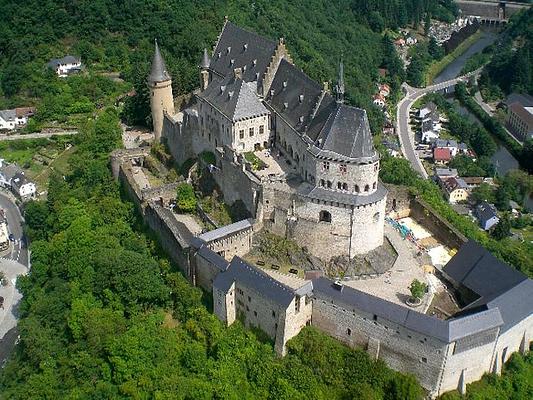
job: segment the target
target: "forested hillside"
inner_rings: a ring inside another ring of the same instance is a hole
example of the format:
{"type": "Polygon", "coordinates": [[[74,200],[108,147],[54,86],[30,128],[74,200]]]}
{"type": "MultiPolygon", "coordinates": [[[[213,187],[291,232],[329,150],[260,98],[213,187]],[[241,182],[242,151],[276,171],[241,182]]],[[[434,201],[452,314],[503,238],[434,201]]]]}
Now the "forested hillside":
{"type": "Polygon", "coordinates": [[[512,92],[525,93],[533,94],[533,8],[522,13],[511,19],[510,26],[505,31],[502,38],[496,47],[494,46],[492,59],[486,68],[480,80],[480,84],[484,90],[485,97],[501,97],[512,92]]]}
{"type": "MultiPolygon", "coordinates": [[[[0,14],[3,18],[0,30],[0,106],[17,106],[29,101],[37,104],[43,93],[44,65],[51,58],[61,56],[69,52],[80,56],[92,71],[119,71],[127,81],[134,83],[139,95],[128,104],[126,115],[131,122],[147,122],[148,113],[145,79],[153,51],[153,39],[158,37],[173,78],[175,95],[188,92],[198,85],[197,68],[202,49],[212,47],[221,28],[225,15],[238,24],[273,38],[284,37],[297,64],[319,82],[335,79],[338,60],[344,54],[347,88],[350,100],[355,104],[369,108],[379,65],[388,66],[395,55],[378,33],[387,27],[395,28],[409,23],[417,24],[429,10],[432,15],[445,19],[452,18],[454,7],[451,1],[425,0],[332,0],[259,0],[252,2],[247,0],[195,1],[171,0],[164,2],[152,0],[81,0],[77,1],[45,0],[3,0],[0,4],[0,14]]],[[[373,113],[374,127],[379,121],[379,113],[373,113]]]]}

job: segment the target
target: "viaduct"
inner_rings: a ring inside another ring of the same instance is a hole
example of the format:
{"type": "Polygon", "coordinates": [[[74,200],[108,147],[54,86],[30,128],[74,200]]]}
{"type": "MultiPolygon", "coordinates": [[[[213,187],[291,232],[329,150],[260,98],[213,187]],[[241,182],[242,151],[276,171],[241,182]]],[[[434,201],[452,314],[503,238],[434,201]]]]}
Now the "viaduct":
{"type": "Polygon", "coordinates": [[[463,15],[468,16],[478,17],[481,23],[497,25],[501,23],[506,23],[512,15],[523,9],[530,8],[532,4],[521,3],[509,1],[489,0],[456,0],[456,2],[463,15]]]}

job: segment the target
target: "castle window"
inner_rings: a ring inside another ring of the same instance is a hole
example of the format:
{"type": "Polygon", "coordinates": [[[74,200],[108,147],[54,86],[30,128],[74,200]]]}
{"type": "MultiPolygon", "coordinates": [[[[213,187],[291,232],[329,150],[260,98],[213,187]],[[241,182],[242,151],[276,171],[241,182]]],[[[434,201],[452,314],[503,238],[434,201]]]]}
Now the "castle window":
{"type": "Polygon", "coordinates": [[[349,328],[347,328],[347,335],[350,336],[351,336],[351,329],[349,328]]]}
{"type": "Polygon", "coordinates": [[[274,317],[275,319],[276,315],[276,314],[274,310],[272,310],[272,317],[274,317]]]}
{"type": "Polygon", "coordinates": [[[331,190],[332,186],[332,182],[328,180],[326,184],[327,184],[327,188],[330,188],[331,190]]]}
{"type": "Polygon", "coordinates": [[[346,173],[347,171],[347,165],[345,164],[340,164],[339,167],[340,172],[342,173],[346,173]]]}
{"type": "Polygon", "coordinates": [[[259,128],[259,132],[260,136],[262,134],[264,134],[264,125],[260,125],[259,128]]]}
{"type": "Polygon", "coordinates": [[[322,179],[320,181],[320,186],[323,187],[325,186],[325,181],[326,180],[322,179]]]}
{"type": "Polygon", "coordinates": [[[373,316],[373,320],[376,321],[377,321],[377,315],[374,314],[373,316]]]}
{"type": "Polygon", "coordinates": [[[348,190],[348,185],[347,183],[343,183],[342,185],[342,189],[346,191],[348,190]]]}
{"type": "Polygon", "coordinates": [[[377,185],[375,181],[373,184],[373,189],[377,189],[376,188],[377,185]]]}
{"type": "Polygon", "coordinates": [[[373,217],[374,222],[377,222],[378,221],[380,217],[380,213],[378,212],[376,212],[373,217]]]}
{"type": "Polygon", "coordinates": [[[254,127],[250,127],[252,128],[249,128],[249,136],[252,137],[254,136],[254,127]]]}
{"type": "Polygon", "coordinates": [[[378,169],[378,163],[374,164],[374,171],[377,171],[378,169]]]}
{"type": "Polygon", "coordinates": [[[342,183],[340,182],[337,183],[337,187],[340,191],[342,188],[342,183]]]}
{"type": "Polygon", "coordinates": [[[298,313],[299,313],[300,309],[300,298],[298,295],[295,299],[295,312],[298,313]]]}
{"type": "Polygon", "coordinates": [[[251,298],[252,297],[248,296],[248,302],[251,302],[251,298]]]}
{"type": "Polygon", "coordinates": [[[355,185],[355,192],[358,193],[360,192],[360,189],[358,185],[355,185]]]}
{"type": "Polygon", "coordinates": [[[365,186],[364,191],[367,192],[368,192],[370,188],[368,184],[366,185],[365,186]]]}
{"type": "Polygon", "coordinates": [[[323,164],[323,170],[329,170],[330,166],[330,163],[328,161],[324,161],[323,164]]]}
{"type": "Polygon", "coordinates": [[[319,221],[322,222],[326,222],[331,223],[331,216],[330,212],[329,212],[325,210],[321,210],[319,216],[319,221]]]}
{"type": "Polygon", "coordinates": [[[427,363],[427,358],[426,357],[422,357],[421,360],[422,362],[427,363]]]}
{"type": "Polygon", "coordinates": [[[257,311],[254,311],[254,316],[257,317],[257,311]]]}

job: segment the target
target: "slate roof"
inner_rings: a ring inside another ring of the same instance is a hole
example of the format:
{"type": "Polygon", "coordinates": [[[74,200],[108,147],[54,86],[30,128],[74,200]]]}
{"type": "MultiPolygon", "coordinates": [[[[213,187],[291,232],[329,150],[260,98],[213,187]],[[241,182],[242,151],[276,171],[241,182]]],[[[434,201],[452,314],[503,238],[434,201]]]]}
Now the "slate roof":
{"type": "Polygon", "coordinates": [[[505,105],[509,106],[514,103],[518,103],[520,104],[524,107],[532,107],[533,105],[533,96],[532,96],[528,94],[523,94],[513,93],[509,95],[505,101],[505,105]]]}
{"type": "Polygon", "coordinates": [[[269,114],[269,111],[260,100],[255,93],[254,84],[243,81],[243,79],[230,75],[220,82],[214,81],[202,92],[197,95],[206,101],[217,109],[230,120],[235,122],[240,120],[269,114]]]}
{"type": "Polygon", "coordinates": [[[0,110],[0,118],[7,122],[10,121],[14,121],[16,118],[17,114],[15,109],[11,109],[9,110],[0,110]]]}
{"type": "Polygon", "coordinates": [[[429,119],[425,119],[422,121],[421,130],[422,133],[426,132],[433,131],[433,122],[432,120],[428,118],[429,119]]]}
{"type": "Polygon", "coordinates": [[[148,77],[148,82],[153,83],[163,82],[171,79],[171,77],[167,70],[167,68],[163,58],[160,52],[158,44],[156,39],[155,43],[155,47],[154,56],[152,62],[150,75],[148,77]]]}
{"type": "Polygon", "coordinates": [[[53,69],[55,69],[61,64],[75,64],[80,62],[80,59],[76,57],[71,55],[67,55],[62,58],[50,60],[47,64],[47,66],[53,69]]]}
{"type": "Polygon", "coordinates": [[[222,257],[214,251],[209,248],[205,245],[202,245],[196,254],[203,258],[209,262],[214,266],[221,271],[226,271],[229,266],[229,262],[222,257]]]}
{"type": "Polygon", "coordinates": [[[475,314],[449,320],[442,320],[432,316],[421,313],[347,286],[342,286],[342,290],[337,289],[332,281],[324,277],[313,280],[313,285],[315,298],[332,300],[336,304],[349,308],[351,307],[367,313],[372,314],[398,324],[421,334],[433,337],[447,343],[468,336],[502,325],[503,322],[498,309],[490,310],[475,314]]]}
{"type": "MultiPolygon", "coordinates": [[[[531,112],[527,109],[521,104],[517,102],[511,104],[509,108],[517,115],[518,115],[523,122],[527,125],[527,129],[529,130],[533,129],[533,113],[531,112]]],[[[532,107],[527,107],[530,108],[532,107]]]]}
{"type": "Polygon", "coordinates": [[[476,206],[476,215],[482,224],[484,226],[486,222],[495,217],[497,217],[497,213],[495,207],[487,202],[486,201],[482,201],[481,203],[476,206]]]}
{"type": "Polygon", "coordinates": [[[239,284],[251,289],[281,306],[286,308],[292,301],[295,296],[295,291],[287,286],[282,284],[261,270],[248,264],[240,258],[235,256],[230,263],[228,269],[224,272],[218,274],[213,283],[213,287],[223,292],[227,292],[234,282],[239,282],[239,284]]]}
{"type": "Polygon", "coordinates": [[[457,169],[453,168],[454,169],[446,168],[437,168],[435,169],[435,173],[437,176],[444,177],[454,177],[458,176],[458,172],[457,169]]]}
{"type": "Polygon", "coordinates": [[[529,316],[533,311],[533,281],[523,274],[496,258],[491,253],[474,241],[469,241],[461,247],[456,255],[444,266],[444,272],[454,280],[481,296],[465,308],[467,312],[482,309],[499,309],[504,322],[502,331],[509,329],[517,322],[529,316]]]}
{"type": "Polygon", "coordinates": [[[31,183],[22,172],[16,172],[14,176],[12,178],[11,183],[12,187],[18,191],[20,191],[20,189],[23,185],[27,183],[31,183]]]}
{"type": "Polygon", "coordinates": [[[0,174],[2,174],[6,181],[9,182],[16,174],[21,173],[22,173],[22,169],[15,164],[2,162],[2,166],[0,168],[0,174]]]}
{"type": "Polygon", "coordinates": [[[242,68],[244,81],[248,82],[255,81],[261,82],[264,74],[269,64],[277,46],[275,41],[260,36],[255,33],[247,31],[237,26],[229,21],[226,21],[209,64],[210,69],[222,77],[226,77],[233,74],[234,68],[242,68]]]}
{"type": "Polygon", "coordinates": [[[246,229],[251,229],[253,226],[253,219],[246,219],[239,221],[219,228],[200,235],[199,238],[204,241],[208,243],[215,240],[221,239],[246,229]]]}

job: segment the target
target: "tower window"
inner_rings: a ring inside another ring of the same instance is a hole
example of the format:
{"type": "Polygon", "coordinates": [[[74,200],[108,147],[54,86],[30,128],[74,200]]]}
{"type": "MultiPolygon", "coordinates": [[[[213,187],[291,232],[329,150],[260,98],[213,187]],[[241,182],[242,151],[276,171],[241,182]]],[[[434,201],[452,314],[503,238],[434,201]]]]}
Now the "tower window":
{"type": "Polygon", "coordinates": [[[349,328],[347,328],[347,335],[350,336],[351,336],[351,329],[349,328]]]}
{"type": "Polygon", "coordinates": [[[365,185],[364,191],[367,192],[368,192],[370,187],[369,187],[368,183],[367,185],[365,185]]]}
{"type": "Polygon", "coordinates": [[[260,125],[259,128],[259,133],[260,135],[264,134],[264,125],[260,125]]]}
{"type": "Polygon", "coordinates": [[[332,187],[332,182],[328,180],[326,183],[327,187],[327,188],[331,189],[332,187]]]}
{"type": "Polygon", "coordinates": [[[323,170],[329,170],[330,166],[330,163],[328,161],[324,161],[323,164],[323,170]]]}
{"type": "Polygon", "coordinates": [[[240,139],[244,139],[244,137],[245,133],[243,129],[242,128],[239,132],[239,137],[240,139]]]}
{"type": "Polygon", "coordinates": [[[323,187],[325,186],[325,181],[326,180],[322,179],[320,181],[320,186],[323,187]]]}
{"type": "Polygon", "coordinates": [[[249,128],[249,135],[250,137],[254,136],[254,127],[250,127],[252,128],[249,128]]]}
{"type": "Polygon", "coordinates": [[[347,171],[347,165],[345,164],[340,164],[339,167],[340,172],[342,173],[346,173],[347,171]]]}
{"type": "Polygon", "coordinates": [[[347,191],[348,189],[348,185],[347,183],[343,183],[342,185],[342,189],[347,191]]]}
{"type": "Polygon", "coordinates": [[[373,189],[377,189],[376,188],[377,185],[375,181],[373,184],[373,189]]]}
{"type": "Polygon", "coordinates": [[[340,191],[342,188],[342,183],[340,182],[337,183],[337,187],[340,191]]]}
{"type": "Polygon", "coordinates": [[[329,212],[325,210],[321,210],[319,214],[319,221],[322,222],[326,222],[331,223],[331,216],[330,212],[329,212]]]}
{"type": "Polygon", "coordinates": [[[355,185],[355,192],[358,193],[360,192],[360,189],[358,185],[355,185]]]}

